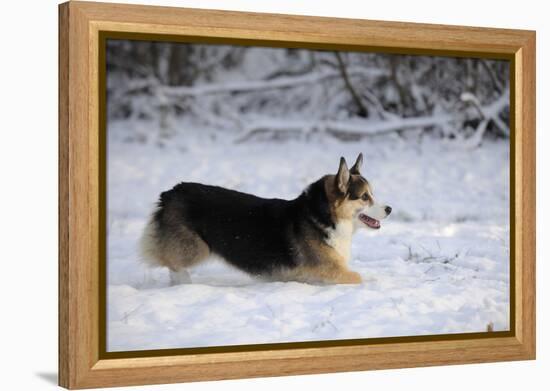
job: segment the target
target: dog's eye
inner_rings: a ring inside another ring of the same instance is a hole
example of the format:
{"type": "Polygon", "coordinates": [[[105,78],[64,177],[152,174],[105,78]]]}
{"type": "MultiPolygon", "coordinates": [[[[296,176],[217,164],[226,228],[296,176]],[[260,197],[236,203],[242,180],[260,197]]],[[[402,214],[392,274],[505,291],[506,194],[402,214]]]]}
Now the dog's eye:
{"type": "Polygon", "coordinates": [[[366,193],[364,193],[362,197],[362,198],[364,201],[368,201],[369,199],[369,195],[366,193]]]}

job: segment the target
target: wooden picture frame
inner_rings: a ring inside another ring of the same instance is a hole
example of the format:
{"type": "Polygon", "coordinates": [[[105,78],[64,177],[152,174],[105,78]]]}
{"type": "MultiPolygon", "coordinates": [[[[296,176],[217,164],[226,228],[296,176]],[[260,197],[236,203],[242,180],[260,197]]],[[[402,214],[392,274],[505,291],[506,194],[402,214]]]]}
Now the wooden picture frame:
{"type": "Polygon", "coordinates": [[[59,6],[59,385],[70,389],[301,374],[531,359],[535,359],[535,33],[530,31],[265,14],[70,1],[59,6]],[[106,37],[118,35],[169,40],[256,44],[266,46],[328,48],[396,53],[484,57],[506,59],[511,61],[511,189],[512,193],[511,256],[511,332],[489,334],[385,339],[324,345],[298,344],[286,347],[192,351],[185,354],[119,355],[105,355],[105,335],[99,329],[105,320],[102,304],[105,295],[99,288],[105,284],[105,271],[99,261],[105,244],[103,232],[105,203],[104,185],[105,157],[99,152],[104,149],[105,113],[100,108],[104,88],[100,83],[105,54],[101,44],[106,37]]]}

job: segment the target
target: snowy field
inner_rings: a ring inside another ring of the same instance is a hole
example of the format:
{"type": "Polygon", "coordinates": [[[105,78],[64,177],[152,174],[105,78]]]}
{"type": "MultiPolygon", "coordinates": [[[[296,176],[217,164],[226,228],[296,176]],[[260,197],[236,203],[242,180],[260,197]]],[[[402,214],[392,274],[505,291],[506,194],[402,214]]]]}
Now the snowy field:
{"type": "Polygon", "coordinates": [[[509,149],[506,141],[486,141],[481,148],[469,149],[441,139],[406,140],[396,137],[374,138],[359,142],[345,143],[313,135],[308,139],[273,142],[253,141],[234,143],[235,135],[187,128],[185,123],[176,125],[184,131],[162,144],[147,137],[156,124],[142,121],[114,121],[108,127],[108,351],[174,348],[454,333],[484,332],[490,324],[495,331],[509,329],[509,149]],[[158,194],[181,181],[194,181],[222,186],[266,197],[294,198],[311,182],[326,174],[336,172],[340,155],[352,163],[360,151],[366,156],[362,174],[373,183],[375,197],[393,207],[393,212],[377,232],[361,230],[354,236],[350,267],[362,275],[364,282],[359,286],[343,285],[322,286],[291,282],[259,282],[215,260],[190,272],[194,284],[169,287],[167,270],[146,268],[139,260],[137,241],[158,194]]]}

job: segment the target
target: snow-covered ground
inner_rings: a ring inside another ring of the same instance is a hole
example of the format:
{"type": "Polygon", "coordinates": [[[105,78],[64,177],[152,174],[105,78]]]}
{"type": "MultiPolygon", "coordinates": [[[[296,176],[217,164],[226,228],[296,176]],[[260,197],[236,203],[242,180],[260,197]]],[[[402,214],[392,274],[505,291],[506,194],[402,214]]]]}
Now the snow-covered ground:
{"type": "Polygon", "coordinates": [[[490,323],[495,330],[507,330],[509,325],[509,150],[507,142],[486,141],[480,149],[468,149],[445,141],[426,138],[422,141],[388,137],[348,143],[311,135],[310,139],[275,142],[251,141],[244,143],[232,143],[236,136],[177,124],[181,132],[161,143],[151,140],[150,134],[157,134],[156,124],[143,121],[109,122],[108,131],[108,240],[107,250],[108,278],[108,351],[154,349],[416,335],[486,331],[490,323]],[[293,198],[309,183],[328,173],[335,173],[340,155],[352,162],[360,151],[365,155],[363,174],[373,183],[375,196],[393,207],[393,212],[378,231],[358,231],[353,240],[350,267],[362,275],[364,282],[357,286],[342,285],[322,286],[290,282],[259,282],[215,260],[190,272],[194,284],[169,287],[167,270],[146,268],[139,260],[137,241],[158,194],[181,181],[195,181],[222,186],[266,197],[293,198]]]}

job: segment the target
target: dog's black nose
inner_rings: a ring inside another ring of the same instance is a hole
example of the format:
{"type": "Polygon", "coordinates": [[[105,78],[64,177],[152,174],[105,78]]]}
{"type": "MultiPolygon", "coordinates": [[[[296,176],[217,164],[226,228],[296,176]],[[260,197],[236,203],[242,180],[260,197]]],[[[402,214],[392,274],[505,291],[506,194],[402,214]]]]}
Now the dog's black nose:
{"type": "Polygon", "coordinates": [[[386,206],[385,209],[386,214],[389,215],[391,213],[392,209],[390,206],[386,206]]]}

